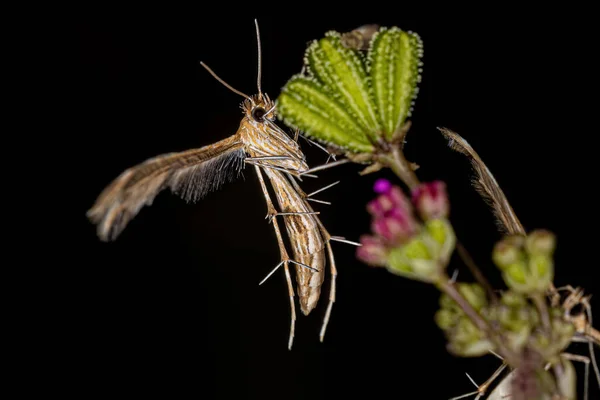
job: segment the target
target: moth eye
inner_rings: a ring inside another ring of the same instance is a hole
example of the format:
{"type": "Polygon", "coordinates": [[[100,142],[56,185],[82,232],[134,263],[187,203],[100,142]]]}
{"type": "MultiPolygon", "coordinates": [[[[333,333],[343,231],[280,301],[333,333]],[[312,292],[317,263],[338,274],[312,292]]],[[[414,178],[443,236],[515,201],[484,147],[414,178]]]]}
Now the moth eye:
{"type": "Polygon", "coordinates": [[[258,122],[262,122],[264,118],[266,111],[264,108],[260,107],[257,107],[252,110],[252,116],[254,120],[258,122]]]}

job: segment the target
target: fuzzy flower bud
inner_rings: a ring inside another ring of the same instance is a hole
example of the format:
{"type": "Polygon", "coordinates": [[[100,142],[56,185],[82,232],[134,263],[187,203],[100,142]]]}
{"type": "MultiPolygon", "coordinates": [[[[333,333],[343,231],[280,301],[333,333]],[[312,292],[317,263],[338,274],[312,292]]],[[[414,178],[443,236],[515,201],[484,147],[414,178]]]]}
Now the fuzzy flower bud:
{"type": "Polygon", "coordinates": [[[525,256],[521,249],[523,244],[523,238],[519,236],[510,236],[496,243],[492,254],[492,258],[495,264],[501,269],[506,269],[522,260],[525,256]]]}
{"type": "Polygon", "coordinates": [[[428,183],[424,183],[415,188],[412,192],[412,202],[416,208],[419,215],[425,221],[433,219],[447,218],[449,214],[449,203],[445,183],[441,181],[436,181],[428,183]]]}
{"type": "Polygon", "coordinates": [[[504,280],[509,287],[517,292],[527,294],[535,292],[543,292],[548,289],[553,279],[554,273],[553,253],[555,246],[554,234],[546,231],[538,230],[530,233],[527,237],[517,236],[506,237],[495,245],[492,257],[494,262],[503,272],[504,280]]]}
{"type": "Polygon", "coordinates": [[[381,217],[372,221],[372,231],[386,240],[389,244],[400,244],[404,243],[412,236],[416,233],[417,228],[417,224],[411,214],[400,208],[395,208],[386,213],[387,217],[381,217]]]}
{"type": "Polygon", "coordinates": [[[412,207],[409,201],[399,187],[393,186],[387,179],[378,179],[374,185],[374,191],[380,195],[377,198],[368,203],[367,210],[373,217],[378,218],[387,216],[390,212],[394,212],[400,214],[412,216],[412,207]]]}
{"type": "Polygon", "coordinates": [[[455,235],[451,225],[447,219],[443,218],[426,220],[424,224],[417,221],[411,202],[398,186],[393,185],[385,179],[378,179],[374,186],[374,191],[378,194],[377,198],[368,203],[367,209],[372,216],[371,229],[375,236],[362,236],[361,241],[362,245],[357,251],[357,257],[368,265],[375,266],[384,266],[392,273],[410,278],[427,282],[434,282],[445,277],[444,272],[456,243],[455,235]]]}
{"type": "Polygon", "coordinates": [[[363,235],[360,239],[361,246],[357,250],[357,257],[362,261],[369,265],[379,267],[383,267],[386,265],[387,255],[387,251],[381,239],[377,237],[369,235],[363,235]]]}
{"type": "Polygon", "coordinates": [[[556,244],[556,240],[554,234],[546,230],[538,230],[531,232],[528,236],[525,241],[525,247],[528,253],[532,255],[544,255],[548,256],[552,255],[555,249],[556,244]]]}

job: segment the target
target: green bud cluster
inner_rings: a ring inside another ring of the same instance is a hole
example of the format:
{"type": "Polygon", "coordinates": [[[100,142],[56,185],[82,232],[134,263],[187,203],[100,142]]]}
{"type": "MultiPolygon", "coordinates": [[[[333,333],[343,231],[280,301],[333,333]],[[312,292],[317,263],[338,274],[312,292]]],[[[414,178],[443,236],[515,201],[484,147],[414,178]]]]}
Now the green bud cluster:
{"type": "Polygon", "coordinates": [[[555,247],[555,237],[551,232],[543,230],[535,230],[526,237],[520,236],[512,236],[506,237],[497,243],[494,248],[492,258],[497,267],[502,271],[505,282],[510,289],[522,294],[545,293],[552,283],[554,275],[554,267],[553,254],[555,247]]]}
{"type": "MultiPolygon", "coordinates": [[[[494,344],[486,337],[485,333],[476,327],[454,300],[450,298],[447,294],[442,294],[440,298],[440,309],[436,312],[435,317],[436,324],[443,330],[448,340],[448,350],[453,354],[465,357],[474,357],[484,355],[495,348],[494,344]]],[[[488,301],[484,290],[480,285],[472,283],[459,283],[457,286],[458,290],[474,309],[482,314],[488,307],[488,301]]]]}
{"type": "Polygon", "coordinates": [[[436,219],[425,222],[421,230],[411,239],[407,243],[389,250],[387,261],[387,269],[392,273],[410,278],[427,282],[435,282],[444,277],[446,268],[456,244],[456,237],[453,229],[450,223],[446,218],[441,219],[436,219]]]}

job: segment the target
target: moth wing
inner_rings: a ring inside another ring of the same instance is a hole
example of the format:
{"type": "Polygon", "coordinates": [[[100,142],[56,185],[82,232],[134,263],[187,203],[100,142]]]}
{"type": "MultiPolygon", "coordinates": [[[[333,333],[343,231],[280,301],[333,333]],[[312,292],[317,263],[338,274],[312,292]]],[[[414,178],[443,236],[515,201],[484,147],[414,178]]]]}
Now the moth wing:
{"type": "Polygon", "coordinates": [[[242,143],[234,136],[211,145],[178,153],[168,153],[154,157],[126,170],[104,189],[86,215],[96,225],[99,238],[104,241],[115,240],[128,224],[138,213],[143,206],[151,204],[158,193],[167,188],[189,202],[196,202],[209,192],[218,189],[222,184],[235,178],[243,168],[245,155],[242,143]]]}

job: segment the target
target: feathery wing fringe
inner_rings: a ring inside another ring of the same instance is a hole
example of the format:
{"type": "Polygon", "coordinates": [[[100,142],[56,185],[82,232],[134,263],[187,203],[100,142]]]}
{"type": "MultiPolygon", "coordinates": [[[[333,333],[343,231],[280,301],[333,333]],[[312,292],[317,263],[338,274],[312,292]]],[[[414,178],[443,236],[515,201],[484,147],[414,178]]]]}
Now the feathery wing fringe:
{"type": "Polygon", "coordinates": [[[438,128],[444,136],[448,139],[450,148],[465,155],[469,158],[476,173],[476,179],[473,179],[473,184],[476,190],[493,210],[494,215],[496,216],[498,225],[502,232],[512,235],[525,235],[525,230],[516,215],[492,174],[472,147],[459,135],[445,128],[438,128]]]}
{"type": "Polygon", "coordinates": [[[157,156],[126,170],[118,177],[101,193],[93,206],[86,214],[91,221],[97,225],[97,234],[102,241],[115,240],[127,225],[137,214],[144,205],[151,205],[157,194],[168,187],[188,202],[195,202],[211,191],[219,188],[222,184],[235,178],[242,171],[245,154],[241,143],[235,135],[212,145],[177,153],[170,153],[157,156]]]}

